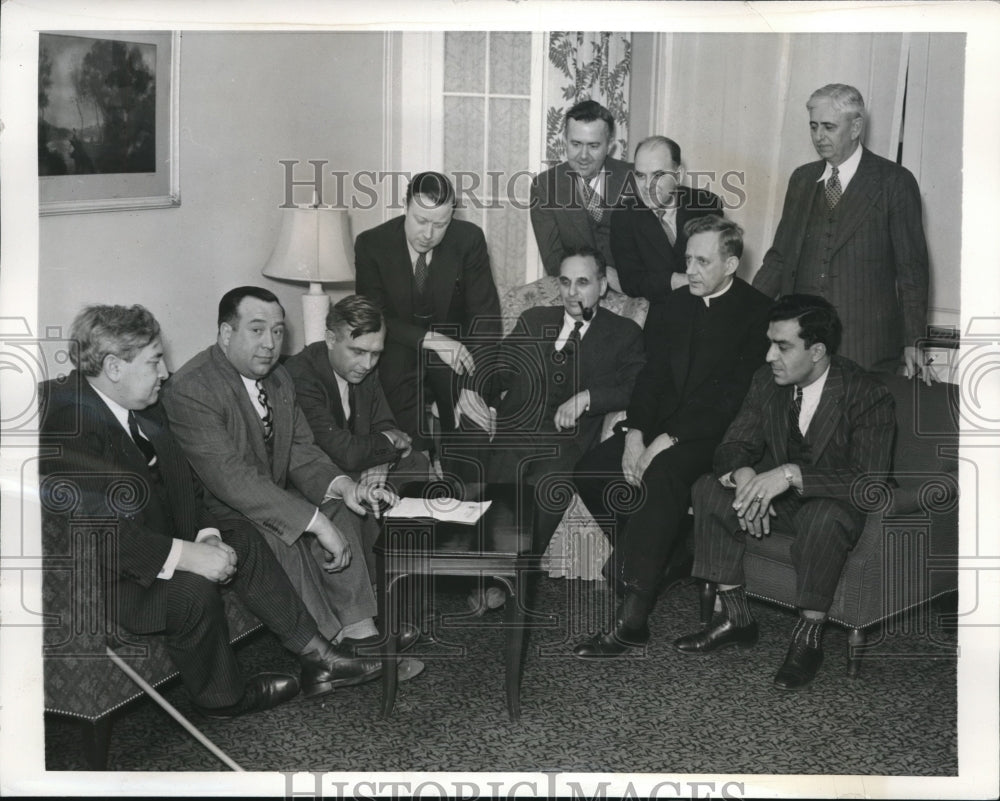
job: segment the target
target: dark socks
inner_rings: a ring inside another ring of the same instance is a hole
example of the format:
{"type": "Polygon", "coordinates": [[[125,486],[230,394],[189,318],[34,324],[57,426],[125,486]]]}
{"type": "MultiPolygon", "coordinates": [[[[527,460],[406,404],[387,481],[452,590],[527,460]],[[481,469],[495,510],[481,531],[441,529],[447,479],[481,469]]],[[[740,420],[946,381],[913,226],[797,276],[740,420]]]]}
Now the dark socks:
{"type": "Polygon", "coordinates": [[[792,634],[792,642],[796,644],[804,644],[817,649],[822,647],[822,632],[825,620],[817,620],[800,615],[792,634]]]}
{"type": "Polygon", "coordinates": [[[719,591],[718,596],[722,603],[726,617],[735,625],[739,627],[747,626],[754,622],[743,586],[739,586],[729,590],[719,591]]]}

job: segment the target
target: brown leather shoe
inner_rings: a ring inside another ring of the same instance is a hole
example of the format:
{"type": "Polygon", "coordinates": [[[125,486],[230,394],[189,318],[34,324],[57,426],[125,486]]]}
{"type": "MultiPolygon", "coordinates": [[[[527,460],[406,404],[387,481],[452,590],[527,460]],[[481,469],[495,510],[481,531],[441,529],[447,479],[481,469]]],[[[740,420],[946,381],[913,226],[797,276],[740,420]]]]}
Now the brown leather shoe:
{"type": "Polygon", "coordinates": [[[321,648],[302,654],[299,658],[302,669],[300,681],[303,695],[307,697],[314,697],[330,692],[337,687],[357,685],[377,678],[382,674],[381,661],[376,658],[358,658],[351,647],[326,641],[321,648]]]}
{"type": "Polygon", "coordinates": [[[246,681],[243,694],[237,702],[231,705],[222,707],[204,707],[193,703],[194,709],[205,717],[212,719],[227,719],[272,708],[296,696],[299,691],[299,685],[294,676],[280,673],[261,673],[246,681]]]}
{"type": "Polygon", "coordinates": [[[735,645],[741,648],[753,647],[759,639],[759,629],[755,620],[746,626],[736,626],[727,618],[713,626],[696,633],[683,636],[674,641],[674,648],[684,654],[705,654],[726,646],[735,645]]]}

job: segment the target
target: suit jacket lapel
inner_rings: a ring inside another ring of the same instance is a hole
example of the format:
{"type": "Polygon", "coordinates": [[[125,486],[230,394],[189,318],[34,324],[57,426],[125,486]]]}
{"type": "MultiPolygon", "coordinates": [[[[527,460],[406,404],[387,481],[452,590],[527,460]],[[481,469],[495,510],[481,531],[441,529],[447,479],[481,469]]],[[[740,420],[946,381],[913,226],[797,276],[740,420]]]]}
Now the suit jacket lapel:
{"type": "Polygon", "coordinates": [[[398,287],[400,298],[399,308],[408,310],[412,316],[415,306],[415,300],[413,290],[413,267],[405,235],[405,216],[397,219],[401,221],[393,236],[394,241],[390,244],[391,250],[390,265],[395,275],[391,278],[387,277],[386,282],[387,287],[398,287]]]}
{"type": "Polygon", "coordinates": [[[788,460],[788,452],[787,448],[790,431],[789,415],[794,391],[792,387],[786,386],[780,387],[775,384],[772,377],[766,376],[771,391],[769,397],[765,397],[765,402],[769,411],[766,417],[766,431],[765,440],[771,443],[777,465],[784,463],[788,460]]]}
{"type": "MultiPolygon", "coordinates": [[[[283,487],[286,479],[284,468],[289,464],[294,428],[294,405],[290,392],[290,387],[277,378],[274,370],[263,380],[268,392],[273,416],[273,434],[271,468],[272,475],[276,483],[283,487]]],[[[258,431],[262,427],[258,424],[258,431]]],[[[263,443],[263,434],[260,439],[263,443]]]]}
{"type": "Polygon", "coordinates": [[[447,320],[455,283],[458,276],[459,262],[450,248],[451,242],[446,231],[445,236],[440,244],[434,249],[428,279],[428,284],[425,290],[429,293],[436,320],[447,320]]]}
{"type": "Polygon", "coordinates": [[[309,357],[320,380],[330,400],[331,408],[338,423],[342,428],[346,428],[346,415],[342,404],[339,386],[324,345],[323,349],[317,349],[309,352],[309,357]]]}
{"type": "Polygon", "coordinates": [[[872,204],[876,202],[879,196],[879,173],[878,166],[867,150],[863,150],[858,169],[840,200],[840,219],[831,249],[836,252],[850,237],[866,217],[872,204]]]}
{"type": "Polygon", "coordinates": [[[811,421],[807,434],[814,458],[814,462],[818,461],[836,429],[842,417],[842,410],[844,399],[844,390],[843,375],[839,366],[832,363],[821,395],[819,403],[811,421]]]}
{"type": "Polygon", "coordinates": [[[818,182],[825,168],[825,161],[821,160],[809,164],[807,169],[803,171],[801,182],[796,189],[797,197],[793,204],[797,218],[794,222],[794,257],[797,262],[801,253],[809,218],[812,210],[815,194],[819,189],[818,182]]]}
{"type": "Polygon", "coordinates": [[[269,465],[269,459],[265,442],[260,418],[250,399],[245,385],[238,371],[233,367],[219,347],[215,345],[212,349],[212,359],[219,373],[225,382],[228,390],[234,397],[235,403],[243,419],[250,445],[259,462],[263,465],[269,465]]]}

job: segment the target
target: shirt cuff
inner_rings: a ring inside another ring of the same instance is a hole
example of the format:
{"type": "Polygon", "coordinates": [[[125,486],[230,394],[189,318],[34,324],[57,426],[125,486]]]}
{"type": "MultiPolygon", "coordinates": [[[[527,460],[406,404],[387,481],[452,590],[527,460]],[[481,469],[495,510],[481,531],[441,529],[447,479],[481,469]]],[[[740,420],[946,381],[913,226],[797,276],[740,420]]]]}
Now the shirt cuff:
{"type": "Polygon", "coordinates": [[[340,475],[331,481],[325,494],[323,499],[324,503],[330,500],[343,500],[343,492],[336,486],[337,482],[343,479],[351,480],[349,476],[345,475],[340,475]]]}
{"type": "Polygon", "coordinates": [[[733,482],[732,475],[733,471],[729,471],[719,478],[719,482],[723,487],[731,489],[735,489],[735,483],[733,482]]]}
{"type": "Polygon", "coordinates": [[[158,579],[168,580],[172,578],[179,560],[183,544],[182,540],[174,538],[168,555],[160,571],[157,576],[158,579]]]}
{"type": "MultiPolygon", "coordinates": [[[[172,578],[178,564],[184,541],[176,538],[173,538],[171,548],[166,559],[157,576],[158,579],[168,580],[172,578]]],[[[209,537],[213,536],[221,538],[221,533],[219,529],[215,527],[206,527],[198,530],[194,542],[202,542],[209,537]]]]}

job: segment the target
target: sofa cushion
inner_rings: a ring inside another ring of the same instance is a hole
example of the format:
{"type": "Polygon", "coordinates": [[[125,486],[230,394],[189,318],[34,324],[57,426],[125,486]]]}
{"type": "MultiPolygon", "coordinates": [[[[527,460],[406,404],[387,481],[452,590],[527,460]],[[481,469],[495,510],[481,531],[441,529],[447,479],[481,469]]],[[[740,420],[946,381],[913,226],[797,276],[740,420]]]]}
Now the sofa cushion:
{"type": "MultiPolygon", "coordinates": [[[[505,335],[511,331],[519,315],[527,309],[537,306],[552,306],[561,304],[559,292],[558,278],[554,276],[546,276],[531,283],[511,289],[501,297],[501,310],[503,321],[503,331],[505,335]]],[[[601,306],[613,312],[636,322],[641,328],[644,324],[648,309],[648,301],[643,298],[631,298],[610,288],[600,302],[601,306]]]]}

